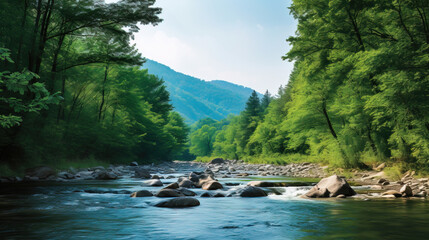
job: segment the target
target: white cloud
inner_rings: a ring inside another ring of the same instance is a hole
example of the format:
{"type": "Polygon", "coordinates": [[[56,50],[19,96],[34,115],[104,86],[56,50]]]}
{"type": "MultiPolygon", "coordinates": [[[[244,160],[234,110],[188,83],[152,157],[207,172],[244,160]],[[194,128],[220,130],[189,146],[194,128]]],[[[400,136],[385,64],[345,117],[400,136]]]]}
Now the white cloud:
{"type": "Polygon", "coordinates": [[[181,62],[185,59],[190,59],[196,56],[194,49],[186,43],[182,41],[178,38],[173,36],[170,36],[166,33],[153,27],[149,26],[144,26],[140,32],[136,34],[134,42],[139,50],[143,55],[143,56],[170,66],[174,66],[181,62]]]}
{"type": "Polygon", "coordinates": [[[142,26],[140,31],[134,36],[137,47],[144,57],[157,61],[170,67],[179,72],[206,80],[223,80],[250,87],[263,93],[267,88],[270,92],[276,93],[279,86],[286,84],[289,74],[293,67],[292,63],[282,62],[280,58],[289,48],[284,40],[296,30],[286,11],[279,8],[286,6],[283,0],[275,0],[269,8],[258,1],[253,3],[252,10],[245,10],[241,7],[246,4],[248,0],[240,0],[232,2],[228,0],[210,1],[188,0],[165,0],[156,2],[158,6],[164,8],[161,17],[165,20],[155,27],[149,26],[142,26]],[[263,14],[254,15],[258,11],[263,14]],[[265,11],[260,11],[263,6],[265,11]],[[218,17],[221,12],[222,18],[218,17]]]}

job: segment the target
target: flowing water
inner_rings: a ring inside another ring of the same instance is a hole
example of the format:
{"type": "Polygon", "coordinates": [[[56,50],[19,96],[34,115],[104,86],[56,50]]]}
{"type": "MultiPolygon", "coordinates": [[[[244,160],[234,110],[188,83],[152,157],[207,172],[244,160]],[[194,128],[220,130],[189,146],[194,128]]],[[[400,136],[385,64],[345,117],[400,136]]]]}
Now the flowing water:
{"type": "MultiPolygon", "coordinates": [[[[198,198],[201,204],[197,207],[180,209],[157,208],[152,205],[164,199],[154,197],[130,198],[129,194],[109,193],[88,193],[81,190],[95,190],[101,192],[111,190],[125,190],[132,191],[144,189],[155,191],[161,188],[141,187],[141,180],[124,178],[116,181],[79,181],[60,183],[27,183],[0,185],[0,239],[418,239],[426,239],[429,234],[429,203],[425,200],[375,200],[367,201],[355,199],[308,200],[297,197],[307,191],[310,187],[280,187],[275,189],[278,195],[271,193],[268,197],[254,198],[227,197],[223,198],[198,198]]],[[[245,184],[249,179],[220,179],[221,182],[245,184]]],[[[264,178],[273,181],[303,181],[306,179],[280,178],[264,178]]],[[[177,179],[166,179],[162,182],[173,182],[177,179]]],[[[204,191],[198,189],[192,189],[199,194],[204,191]]]]}

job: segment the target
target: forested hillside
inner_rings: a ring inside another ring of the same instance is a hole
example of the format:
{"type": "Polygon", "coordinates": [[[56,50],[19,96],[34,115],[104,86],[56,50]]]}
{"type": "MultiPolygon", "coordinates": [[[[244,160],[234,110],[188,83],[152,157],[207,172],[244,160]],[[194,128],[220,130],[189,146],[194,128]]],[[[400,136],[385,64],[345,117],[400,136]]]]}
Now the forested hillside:
{"type": "Polygon", "coordinates": [[[171,97],[174,108],[178,112],[186,119],[188,123],[192,123],[198,120],[209,117],[218,120],[225,118],[230,114],[239,114],[244,108],[246,100],[251,93],[252,89],[227,82],[219,80],[211,81],[204,81],[175,71],[167,66],[151,60],[148,60],[142,67],[148,69],[149,73],[155,75],[164,80],[171,97]]]}
{"type": "Polygon", "coordinates": [[[273,98],[267,109],[254,94],[249,98],[246,108],[239,116],[228,119],[229,125],[219,127],[217,122],[205,124],[191,133],[191,149],[194,154],[201,156],[216,156],[282,163],[295,160],[316,161],[343,167],[360,167],[383,161],[401,168],[410,167],[417,167],[421,170],[428,169],[429,151],[429,24],[428,20],[429,6],[428,1],[357,1],[295,0],[289,10],[298,21],[298,29],[296,35],[287,39],[293,48],[284,56],[284,60],[295,61],[295,68],[286,87],[280,90],[277,97],[273,98]],[[208,144],[201,144],[203,140],[208,144]]]}
{"type": "Polygon", "coordinates": [[[182,151],[186,142],[188,128],[180,115],[172,110],[169,94],[162,80],[140,68],[145,60],[130,43],[133,34],[139,30],[139,24],[157,24],[162,21],[159,17],[161,9],[152,7],[155,1],[139,1],[125,0],[109,4],[95,0],[80,1],[76,0],[59,1],[49,0],[28,1],[0,0],[0,78],[0,170],[19,169],[23,166],[43,164],[70,165],[75,161],[88,162],[92,159],[108,162],[153,161],[170,159],[182,151]]]}

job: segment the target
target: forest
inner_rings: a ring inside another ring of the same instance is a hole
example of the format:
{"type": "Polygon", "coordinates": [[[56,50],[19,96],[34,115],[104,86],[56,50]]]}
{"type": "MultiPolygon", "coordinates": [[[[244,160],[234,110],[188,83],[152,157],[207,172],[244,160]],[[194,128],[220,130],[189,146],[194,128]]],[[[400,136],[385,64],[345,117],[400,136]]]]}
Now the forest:
{"type": "Polygon", "coordinates": [[[289,162],[302,161],[316,162],[344,168],[365,167],[384,162],[396,166],[398,170],[409,168],[429,170],[429,5],[427,0],[332,1],[324,0],[294,0],[290,8],[291,13],[298,22],[296,35],[287,39],[293,48],[282,59],[294,62],[294,69],[286,86],[280,88],[276,96],[270,96],[268,92],[261,100],[254,92],[248,100],[244,111],[238,116],[232,116],[222,121],[204,119],[193,125],[190,136],[190,151],[202,160],[208,156],[232,159],[244,159],[251,162],[284,164],[289,162]]]}
{"type": "Polygon", "coordinates": [[[0,171],[6,174],[26,167],[47,164],[56,166],[85,165],[112,163],[147,162],[197,158],[202,160],[214,157],[241,159],[251,162],[283,164],[298,161],[315,162],[348,168],[369,166],[382,162],[388,162],[402,168],[429,169],[429,5],[427,0],[363,1],[294,0],[289,10],[298,22],[296,35],[286,39],[293,48],[281,58],[294,62],[294,69],[287,83],[274,96],[267,92],[262,98],[254,91],[249,98],[243,111],[238,115],[231,115],[222,121],[205,118],[188,127],[182,116],[175,111],[163,80],[143,69],[145,60],[131,42],[140,25],[157,25],[163,21],[160,17],[161,9],[154,7],[155,1],[124,0],[110,4],[96,0],[54,0],[20,1],[6,0],[0,2],[0,14],[3,18],[0,29],[0,171]]]}
{"type": "Polygon", "coordinates": [[[0,171],[4,174],[20,170],[24,167],[46,164],[57,167],[80,166],[108,163],[127,163],[131,161],[148,162],[173,159],[180,154],[186,146],[189,129],[184,120],[173,108],[163,80],[140,68],[145,60],[130,41],[141,25],[156,25],[162,21],[159,16],[161,9],[152,6],[156,1],[143,1],[125,0],[109,4],[96,0],[51,0],[23,1],[6,0],[0,2],[0,14],[2,18],[0,30],[0,171]]]}

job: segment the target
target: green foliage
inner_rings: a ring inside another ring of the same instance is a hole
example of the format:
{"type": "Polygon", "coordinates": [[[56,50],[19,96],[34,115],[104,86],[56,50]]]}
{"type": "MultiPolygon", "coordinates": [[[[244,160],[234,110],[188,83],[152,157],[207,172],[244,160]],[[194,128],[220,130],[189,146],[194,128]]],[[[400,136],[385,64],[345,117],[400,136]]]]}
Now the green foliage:
{"type": "Polygon", "coordinates": [[[250,161],[273,162],[281,163],[281,160],[269,160],[271,156],[277,156],[281,159],[294,155],[305,156],[316,161],[330,164],[335,167],[351,168],[374,164],[381,161],[403,166],[400,171],[396,169],[390,170],[398,175],[406,168],[427,169],[429,155],[429,26],[425,16],[429,10],[429,5],[420,1],[358,1],[294,0],[290,8],[291,12],[298,21],[297,35],[288,39],[293,48],[284,56],[285,60],[294,61],[295,65],[288,84],[266,107],[266,100],[262,101],[262,115],[256,114],[258,102],[254,97],[248,104],[246,110],[233,120],[217,134],[213,154],[217,156],[246,159],[250,161]]]}
{"type": "Polygon", "coordinates": [[[217,121],[210,118],[206,118],[198,121],[191,126],[190,138],[189,145],[190,143],[189,149],[190,153],[196,156],[209,156],[213,153],[214,147],[213,145],[218,134],[222,127],[228,124],[228,120],[217,121]]]}
{"type": "MultiPolygon", "coordinates": [[[[20,113],[32,112],[36,113],[44,109],[48,109],[49,104],[58,104],[60,100],[59,93],[51,94],[48,92],[43,83],[35,82],[31,82],[34,79],[40,78],[35,74],[24,69],[22,72],[12,72],[6,71],[0,72],[0,92],[3,96],[0,96],[0,103],[9,107],[2,111],[10,113],[8,115],[0,114],[0,127],[9,128],[20,125],[23,120],[20,113]],[[27,96],[29,95],[34,97],[29,98],[27,96]]],[[[10,51],[0,47],[0,60],[10,62],[8,63],[13,63],[13,61],[10,57],[10,51]]]]}
{"type": "Polygon", "coordinates": [[[8,128],[0,133],[0,161],[15,169],[36,164],[45,164],[64,169],[70,166],[83,167],[95,164],[104,165],[111,163],[128,163],[135,160],[142,162],[166,161],[180,155],[184,151],[188,141],[187,137],[188,129],[182,117],[173,110],[169,94],[163,80],[140,69],[144,60],[131,41],[141,25],[151,24],[155,25],[162,21],[159,17],[161,9],[153,7],[155,0],[143,1],[125,0],[109,4],[97,0],[79,1],[75,0],[59,1],[17,1],[7,0],[0,3],[0,15],[2,22],[0,29],[0,47],[7,47],[10,51],[0,48],[0,124],[8,128]]]}

